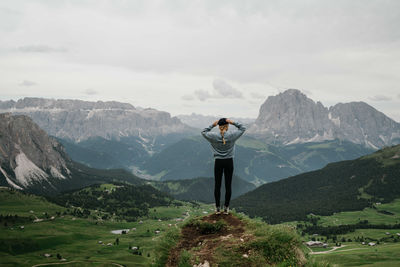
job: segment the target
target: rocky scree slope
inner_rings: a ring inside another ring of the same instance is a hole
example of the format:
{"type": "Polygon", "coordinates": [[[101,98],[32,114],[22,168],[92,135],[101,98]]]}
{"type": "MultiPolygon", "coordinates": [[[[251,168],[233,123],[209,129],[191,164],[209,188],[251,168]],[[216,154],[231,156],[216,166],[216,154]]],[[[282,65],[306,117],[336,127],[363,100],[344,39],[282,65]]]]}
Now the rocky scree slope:
{"type": "Polygon", "coordinates": [[[64,180],[71,177],[71,172],[67,166],[67,160],[69,160],[62,147],[58,142],[51,138],[36,124],[27,116],[20,115],[14,116],[10,114],[0,114],[0,171],[1,183],[18,189],[25,189],[35,184],[46,184],[43,186],[53,187],[53,180],[64,180]]]}

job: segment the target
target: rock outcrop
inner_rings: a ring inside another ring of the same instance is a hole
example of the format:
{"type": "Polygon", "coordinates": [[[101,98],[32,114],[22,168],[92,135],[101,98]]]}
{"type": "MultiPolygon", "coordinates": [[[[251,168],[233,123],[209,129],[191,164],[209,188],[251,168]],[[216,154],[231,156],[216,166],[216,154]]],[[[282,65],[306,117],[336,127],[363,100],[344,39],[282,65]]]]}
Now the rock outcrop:
{"type": "Polygon", "coordinates": [[[321,102],[315,102],[300,91],[295,89],[290,89],[277,95],[268,97],[261,107],[258,118],[247,132],[268,142],[274,142],[286,144],[313,142],[317,142],[336,139],[349,141],[358,144],[362,144],[368,147],[377,148],[398,143],[400,139],[400,124],[391,119],[364,102],[340,103],[329,108],[324,107],[321,102]]]}
{"type": "Polygon", "coordinates": [[[34,185],[44,183],[51,187],[53,179],[60,180],[64,180],[70,178],[70,171],[67,166],[68,161],[70,161],[63,148],[57,141],[50,137],[36,124],[29,117],[22,115],[12,115],[9,113],[0,114],[0,183],[18,189],[24,189],[34,185]]]}

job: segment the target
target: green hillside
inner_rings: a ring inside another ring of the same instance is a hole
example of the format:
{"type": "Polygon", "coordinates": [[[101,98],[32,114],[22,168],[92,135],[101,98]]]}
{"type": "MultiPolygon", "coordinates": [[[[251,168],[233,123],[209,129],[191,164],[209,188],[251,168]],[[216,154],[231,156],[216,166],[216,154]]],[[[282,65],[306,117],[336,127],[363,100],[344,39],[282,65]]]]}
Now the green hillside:
{"type": "Polygon", "coordinates": [[[243,211],[251,216],[259,216],[271,223],[277,223],[286,221],[303,220],[311,213],[321,215],[330,215],[336,212],[361,210],[376,202],[388,203],[400,196],[400,145],[389,147],[368,156],[362,157],[356,160],[345,161],[329,164],[325,168],[291,177],[277,182],[266,184],[233,200],[232,204],[238,211],[243,211]]]}
{"type": "Polygon", "coordinates": [[[31,184],[25,191],[36,194],[47,195],[56,195],[63,191],[74,190],[95,184],[115,182],[124,182],[135,185],[143,185],[146,181],[123,169],[113,169],[107,170],[95,169],[79,163],[71,161],[67,162],[71,178],[63,179],[54,179],[45,183],[31,184]]]}
{"type": "MultiPolygon", "coordinates": [[[[210,203],[214,202],[214,178],[199,177],[199,178],[188,179],[182,180],[174,180],[158,182],[156,181],[152,181],[151,184],[158,189],[163,192],[165,192],[173,196],[177,199],[189,201],[200,201],[206,203],[210,203]]],[[[232,182],[232,199],[256,188],[252,183],[247,182],[241,179],[237,176],[234,176],[232,182]]],[[[221,187],[221,196],[223,197],[225,193],[224,183],[221,187]]]]}
{"type": "MultiPolygon", "coordinates": [[[[75,207],[80,207],[81,209],[76,212],[85,217],[90,215],[90,210],[97,210],[104,213],[111,214],[118,220],[134,221],[143,216],[147,216],[149,213],[149,208],[157,206],[168,206],[174,204],[174,199],[168,195],[159,191],[150,185],[140,185],[138,186],[120,183],[115,183],[111,184],[101,185],[98,184],[87,187],[83,189],[61,194],[53,197],[47,197],[48,200],[58,205],[73,209],[75,207]]],[[[103,215],[103,219],[108,215],[103,215]]]]}

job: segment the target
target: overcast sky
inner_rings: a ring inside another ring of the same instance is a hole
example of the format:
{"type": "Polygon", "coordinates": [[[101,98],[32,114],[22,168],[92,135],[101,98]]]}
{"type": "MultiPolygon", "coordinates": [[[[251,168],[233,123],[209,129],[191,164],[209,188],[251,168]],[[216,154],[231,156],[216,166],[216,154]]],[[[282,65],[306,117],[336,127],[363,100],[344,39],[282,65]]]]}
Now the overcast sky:
{"type": "Polygon", "coordinates": [[[70,1],[53,0],[43,1],[32,1],[5,0],[0,2],[0,100],[17,99],[29,96],[91,100],[114,100],[128,102],[136,106],[151,107],[170,112],[172,115],[198,113],[209,115],[213,114],[240,117],[257,117],[260,106],[269,95],[274,95],[288,88],[299,88],[315,101],[320,101],[328,107],[339,102],[365,101],[400,123],[400,1],[370,0],[261,1],[187,1],[116,0],[70,1]]]}

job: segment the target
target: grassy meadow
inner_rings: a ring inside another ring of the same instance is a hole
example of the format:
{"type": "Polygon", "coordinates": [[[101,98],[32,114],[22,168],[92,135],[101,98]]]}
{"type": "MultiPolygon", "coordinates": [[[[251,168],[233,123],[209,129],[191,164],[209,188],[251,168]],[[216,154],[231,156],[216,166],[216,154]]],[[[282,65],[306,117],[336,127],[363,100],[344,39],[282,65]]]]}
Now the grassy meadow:
{"type": "MultiPolygon", "coordinates": [[[[326,240],[327,236],[322,236],[304,235],[303,240],[308,241],[313,238],[328,243],[328,248],[309,248],[309,255],[312,260],[321,265],[325,263],[330,264],[330,266],[344,266],[385,267],[400,266],[400,236],[397,234],[400,233],[400,229],[356,229],[355,231],[337,235],[337,242],[330,239],[326,240]],[[374,246],[368,246],[369,241],[377,244],[374,246]],[[335,249],[337,243],[341,246],[335,249]]],[[[327,226],[336,226],[348,224],[356,224],[361,221],[368,220],[368,224],[381,224],[392,225],[400,223],[400,199],[397,199],[391,203],[381,204],[375,204],[373,208],[366,208],[362,211],[346,212],[337,213],[331,216],[319,216],[318,225],[327,226]]],[[[292,226],[300,222],[292,222],[292,226]]]]}
{"type": "MultiPolygon", "coordinates": [[[[31,221],[27,222],[2,224],[0,228],[0,266],[30,266],[53,263],[62,263],[56,256],[58,254],[69,263],[68,266],[116,266],[120,264],[126,266],[149,266],[155,259],[155,249],[160,240],[167,231],[182,224],[190,217],[208,214],[212,209],[211,205],[201,205],[197,206],[182,201],[182,206],[156,207],[149,210],[149,215],[134,222],[129,222],[116,221],[112,218],[104,221],[91,218],[77,218],[70,215],[62,215],[66,208],[52,204],[40,197],[22,194],[8,189],[0,189],[0,214],[4,216],[9,215],[15,215],[41,219],[44,220],[35,223],[31,221]],[[128,234],[112,234],[111,230],[129,229],[128,234]],[[43,254],[50,254],[53,256],[47,258],[43,254]],[[135,251],[140,252],[141,255],[134,255],[135,251]],[[136,246],[138,250],[128,249],[136,246]]],[[[103,188],[112,189],[108,184],[103,188]]]]}

